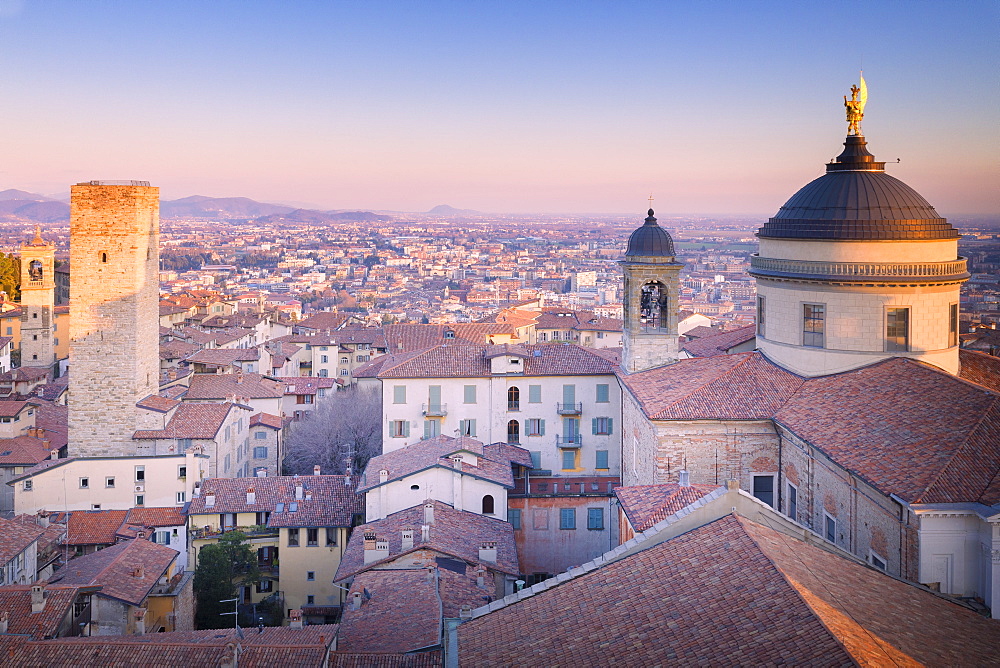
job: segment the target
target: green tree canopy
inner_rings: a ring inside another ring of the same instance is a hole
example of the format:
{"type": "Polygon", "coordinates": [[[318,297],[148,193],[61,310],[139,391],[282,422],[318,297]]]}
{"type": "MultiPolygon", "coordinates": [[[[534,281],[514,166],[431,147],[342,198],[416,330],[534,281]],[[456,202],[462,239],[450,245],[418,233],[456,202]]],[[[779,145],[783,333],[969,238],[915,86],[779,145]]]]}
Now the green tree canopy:
{"type": "Polygon", "coordinates": [[[197,605],[195,619],[196,626],[200,629],[223,628],[234,624],[230,616],[223,616],[222,613],[234,611],[233,604],[219,602],[237,597],[239,585],[250,585],[260,580],[256,554],[247,543],[247,536],[238,530],[222,534],[217,544],[207,545],[200,550],[193,585],[197,605]]]}

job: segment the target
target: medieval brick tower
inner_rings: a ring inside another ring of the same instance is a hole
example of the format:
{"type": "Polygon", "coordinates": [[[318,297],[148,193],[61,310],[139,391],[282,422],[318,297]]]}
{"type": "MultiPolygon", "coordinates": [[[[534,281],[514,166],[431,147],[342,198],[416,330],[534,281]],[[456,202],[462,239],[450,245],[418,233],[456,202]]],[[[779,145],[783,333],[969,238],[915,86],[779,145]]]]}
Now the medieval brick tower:
{"type": "Polygon", "coordinates": [[[631,234],[624,260],[620,260],[624,275],[624,326],[622,368],[629,373],[675,362],[678,357],[678,328],[679,274],[682,264],[675,261],[674,247],[670,235],[659,226],[651,208],[643,225],[631,234]]]}
{"type": "Polygon", "coordinates": [[[55,355],[52,331],[55,286],[54,277],[54,261],[55,247],[41,238],[40,229],[36,229],[35,239],[21,246],[21,365],[28,367],[42,367],[51,369],[55,362],[55,355]]]}
{"type": "Polygon", "coordinates": [[[71,251],[72,273],[70,311],[70,369],[69,455],[74,456],[123,456],[135,454],[132,437],[137,427],[136,402],[158,390],[158,306],[159,214],[158,189],[145,182],[108,182],[92,181],[71,187],[71,251]]]}

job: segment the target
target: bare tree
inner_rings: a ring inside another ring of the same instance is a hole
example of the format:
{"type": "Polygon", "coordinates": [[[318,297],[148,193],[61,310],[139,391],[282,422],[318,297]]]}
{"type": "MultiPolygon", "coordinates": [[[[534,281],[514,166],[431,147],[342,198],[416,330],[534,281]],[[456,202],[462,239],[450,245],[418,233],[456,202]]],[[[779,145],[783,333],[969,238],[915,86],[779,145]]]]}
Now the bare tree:
{"type": "Polygon", "coordinates": [[[286,442],[285,473],[307,475],[312,473],[314,465],[320,464],[323,474],[345,474],[349,464],[354,475],[361,473],[371,457],[382,453],[382,417],[381,396],[378,391],[350,386],[327,397],[318,404],[315,410],[308,413],[293,425],[286,442]]]}

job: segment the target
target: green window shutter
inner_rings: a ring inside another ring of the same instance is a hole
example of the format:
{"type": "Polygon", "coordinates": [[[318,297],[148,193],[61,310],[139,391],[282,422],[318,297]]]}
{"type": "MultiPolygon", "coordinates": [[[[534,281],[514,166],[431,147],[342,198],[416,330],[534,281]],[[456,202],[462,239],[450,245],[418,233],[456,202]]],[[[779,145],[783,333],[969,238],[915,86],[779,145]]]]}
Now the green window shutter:
{"type": "Polygon", "coordinates": [[[570,470],[575,469],[575,452],[570,449],[566,449],[562,451],[562,468],[565,470],[570,470]]]}
{"type": "Polygon", "coordinates": [[[539,435],[544,437],[545,433],[545,421],[546,420],[543,419],[539,420],[539,435]]]}
{"type": "Polygon", "coordinates": [[[517,530],[521,529],[521,509],[508,509],[508,522],[511,524],[513,529],[517,530]]]}
{"type": "Polygon", "coordinates": [[[530,454],[533,469],[541,469],[541,451],[531,451],[530,454]]]}
{"type": "Polygon", "coordinates": [[[597,436],[599,427],[598,426],[598,418],[592,418],[592,434],[597,436]]]}
{"type": "Polygon", "coordinates": [[[613,432],[613,419],[614,418],[611,417],[607,418],[607,420],[608,430],[607,428],[608,434],[612,434],[613,432]]]}
{"type": "Polygon", "coordinates": [[[596,463],[595,468],[600,469],[609,469],[608,460],[608,450],[597,450],[596,453],[596,463]]]}
{"type": "Polygon", "coordinates": [[[393,402],[397,404],[406,404],[406,386],[394,386],[393,391],[393,402]]]}
{"type": "Polygon", "coordinates": [[[441,403],[441,385],[432,385],[428,387],[428,401],[429,407],[433,410],[440,409],[441,403]]]}
{"type": "Polygon", "coordinates": [[[476,392],[477,389],[475,385],[464,385],[464,403],[471,404],[477,403],[477,399],[476,392]]]}
{"type": "Polygon", "coordinates": [[[602,508],[590,508],[588,511],[588,529],[595,530],[604,530],[604,516],[602,508]]]}
{"type": "Polygon", "coordinates": [[[597,388],[596,397],[596,401],[599,403],[605,403],[609,402],[609,384],[599,384],[595,387],[597,388]]]}
{"type": "Polygon", "coordinates": [[[468,432],[470,437],[476,437],[476,421],[477,420],[473,419],[468,420],[469,428],[468,432]]]}
{"type": "Polygon", "coordinates": [[[575,385],[568,384],[563,386],[563,404],[576,404],[575,385]]]}
{"type": "Polygon", "coordinates": [[[529,385],[529,403],[541,403],[541,385],[529,385]]]}
{"type": "Polygon", "coordinates": [[[576,514],[574,508],[564,508],[560,510],[560,529],[576,529],[576,514]]]}
{"type": "Polygon", "coordinates": [[[405,437],[409,437],[410,435],[410,424],[408,420],[403,422],[403,436],[405,437]]]}
{"type": "Polygon", "coordinates": [[[424,420],[424,429],[423,438],[426,439],[430,438],[432,435],[431,430],[432,432],[432,422],[428,420],[424,420]]]}

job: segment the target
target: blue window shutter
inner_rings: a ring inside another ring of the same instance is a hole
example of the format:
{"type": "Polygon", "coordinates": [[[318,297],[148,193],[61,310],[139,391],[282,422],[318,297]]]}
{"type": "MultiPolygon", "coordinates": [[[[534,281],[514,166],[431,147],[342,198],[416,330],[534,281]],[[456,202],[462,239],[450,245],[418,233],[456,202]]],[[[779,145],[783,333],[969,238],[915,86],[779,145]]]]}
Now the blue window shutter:
{"type": "Polygon", "coordinates": [[[602,403],[609,402],[609,384],[597,384],[596,401],[602,403]]]}
{"type": "Polygon", "coordinates": [[[563,404],[575,404],[575,385],[568,384],[563,386],[563,404]]]}
{"type": "Polygon", "coordinates": [[[605,469],[609,468],[608,461],[608,450],[597,450],[596,453],[596,464],[595,468],[600,469],[605,469]]]}
{"type": "Polygon", "coordinates": [[[541,469],[541,452],[537,451],[531,451],[530,455],[532,462],[532,468],[537,469],[541,469]]]}
{"type": "Polygon", "coordinates": [[[541,436],[545,436],[545,420],[539,420],[538,423],[538,435],[541,436]]]}
{"type": "Polygon", "coordinates": [[[405,437],[409,437],[410,433],[410,425],[409,421],[404,421],[403,424],[403,436],[405,437]]]}
{"type": "Polygon", "coordinates": [[[607,422],[608,426],[608,434],[612,434],[613,432],[613,418],[609,417],[607,422]]]}
{"type": "Polygon", "coordinates": [[[476,419],[469,419],[469,435],[472,437],[476,437],[476,419]]]}
{"type": "Polygon", "coordinates": [[[597,436],[599,427],[598,426],[598,418],[592,418],[592,433],[597,436]]]}
{"type": "Polygon", "coordinates": [[[541,385],[529,385],[529,403],[541,403],[541,385]]]}

